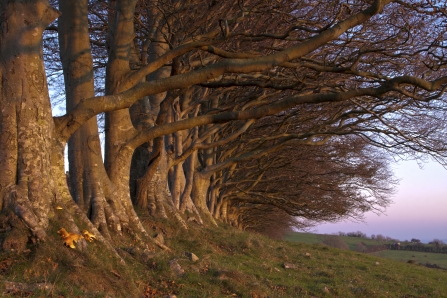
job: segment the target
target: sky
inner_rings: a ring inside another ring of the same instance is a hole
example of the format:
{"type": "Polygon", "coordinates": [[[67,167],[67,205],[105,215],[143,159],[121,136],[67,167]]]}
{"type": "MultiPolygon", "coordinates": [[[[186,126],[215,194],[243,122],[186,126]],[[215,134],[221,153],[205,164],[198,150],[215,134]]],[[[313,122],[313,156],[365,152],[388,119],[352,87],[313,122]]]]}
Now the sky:
{"type": "Polygon", "coordinates": [[[314,227],[311,231],[315,233],[326,234],[336,233],[340,231],[344,232],[361,231],[369,236],[372,234],[379,234],[403,241],[415,238],[427,243],[435,238],[440,239],[447,243],[447,170],[437,163],[432,161],[423,164],[422,170],[416,161],[406,161],[394,166],[396,178],[401,179],[396,193],[393,198],[394,203],[387,208],[386,213],[379,216],[373,213],[366,213],[364,222],[357,222],[347,221],[331,224],[324,224],[314,227]]]}

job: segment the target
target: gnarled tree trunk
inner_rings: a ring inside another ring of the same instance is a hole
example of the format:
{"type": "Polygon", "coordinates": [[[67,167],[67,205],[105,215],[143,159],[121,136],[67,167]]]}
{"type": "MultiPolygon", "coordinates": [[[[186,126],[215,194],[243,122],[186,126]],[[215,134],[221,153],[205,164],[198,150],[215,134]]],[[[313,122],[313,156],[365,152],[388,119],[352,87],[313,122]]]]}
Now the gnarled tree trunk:
{"type": "MultiPolygon", "coordinates": [[[[55,178],[58,173],[54,171],[51,162],[54,158],[63,156],[63,148],[65,144],[60,141],[55,134],[45,72],[42,57],[42,32],[59,14],[43,0],[37,1],[1,1],[0,6],[1,29],[0,36],[0,68],[1,72],[0,99],[1,110],[0,115],[1,140],[0,145],[0,195],[3,200],[2,209],[12,209],[28,226],[37,238],[44,238],[58,193],[55,178]]],[[[59,167],[63,167],[63,160],[58,159],[59,167]]]]}
{"type": "MultiPolygon", "coordinates": [[[[109,226],[114,230],[120,230],[120,224],[112,209],[106,201],[106,197],[111,198],[113,190],[103,164],[97,123],[96,118],[92,118],[73,134],[68,143],[68,157],[70,166],[69,177],[70,189],[74,200],[105,237],[110,238],[109,231],[109,226]]],[[[62,14],[58,21],[58,28],[61,60],[63,65],[66,95],[67,112],[71,110],[80,102],[94,96],[93,66],[88,29],[88,0],[80,1],[60,1],[60,10],[62,14]]]]}
{"type": "Polygon", "coordinates": [[[79,225],[93,232],[97,238],[114,251],[108,242],[98,234],[91,222],[74,202],[69,192],[65,175],[64,162],[64,149],[67,141],[57,133],[52,115],[42,55],[42,31],[60,14],[51,7],[46,0],[34,1],[4,1],[0,3],[0,63],[1,77],[0,104],[2,108],[0,115],[0,125],[2,141],[0,145],[0,194],[3,212],[11,211],[23,221],[31,231],[35,240],[44,240],[51,221],[62,223],[71,231],[79,233],[79,225]],[[57,211],[57,207],[63,208],[57,211]]]}

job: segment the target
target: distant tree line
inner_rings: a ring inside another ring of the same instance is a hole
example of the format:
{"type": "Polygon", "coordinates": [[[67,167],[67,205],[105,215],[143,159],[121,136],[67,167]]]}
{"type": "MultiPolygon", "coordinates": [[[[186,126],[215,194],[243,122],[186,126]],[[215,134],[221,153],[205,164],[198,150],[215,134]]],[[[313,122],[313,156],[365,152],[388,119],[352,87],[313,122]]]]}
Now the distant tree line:
{"type": "Polygon", "coordinates": [[[418,239],[412,239],[410,243],[406,241],[400,244],[399,250],[417,251],[424,252],[443,253],[447,253],[447,246],[443,241],[439,239],[435,239],[427,244],[425,244],[421,243],[418,239]],[[414,241],[414,240],[418,240],[419,241],[414,241]]]}
{"type": "MultiPolygon", "coordinates": [[[[447,253],[447,245],[442,245],[442,241],[440,242],[433,241],[428,244],[424,244],[420,242],[410,242],[406,241],[402,243],[388,237],[383,237],[384,239],[389,238],[386,240],[378,240],[385,243],[373,245],[363,242],[356,243],[356,244],[353,250],[364,253],[372,253],[381,251],[386,250],[402,250],[424,252],[443,253],[447,253]]],[[[346,236],[350,233],[344,233],[341,235],[323,235],[321,243],[328,246],[340,249],[348,250],[350,248],[346,243],[341,236],[346,236]]],[[[355,237],[369,239],[368,237],[348,236],[349,237],[355,237]]]]}
{"type": "Polygon", "coordinates": [[[354,232],[340,232],[342,231],[338,232],[339,237],[340,236],[355,237],[364,238],[368,238],[368,236],[364,233],[360,231],[354,232]]]}
{"type": "MultiPolygon", "coordinates": [[[[422,243],[420,239],[412,238],[410,241],[406,240],[402,242],[396,239],[380,234],[373,234],[369,237],[364,233],[360,231],[350,232],[341,232],[341,231],[335,234],[337,236],[355,237],[360,238],[375,240],[379,242],[389,242],[384,244],[378,245],[367,245],[362,242],[357,244],[355,250],[367,253],[375,252],[388,249],[397,250],[417,251],[422,252],[447,253],[447,245],[441,240],[436,238],[432,241],[427,244],[422,243]]],[[[329,242],[334,242],[333,239],[329,242]]],[[[331,245],[331,246],[338,247],[338,246],[331,245]]]]}
{"type": "Polygon", "coordinates": [[[339,236],[356,237],[360,238],[369,239],[380,241],[399,241],[395,239],[388,236],[385,236],[381,234],[376,234],[378,235],[373,234],[369,237],[364,233],[360,231],[352,232],[341,232],[342,231],[338,232],[338,234],[339,236]]]}

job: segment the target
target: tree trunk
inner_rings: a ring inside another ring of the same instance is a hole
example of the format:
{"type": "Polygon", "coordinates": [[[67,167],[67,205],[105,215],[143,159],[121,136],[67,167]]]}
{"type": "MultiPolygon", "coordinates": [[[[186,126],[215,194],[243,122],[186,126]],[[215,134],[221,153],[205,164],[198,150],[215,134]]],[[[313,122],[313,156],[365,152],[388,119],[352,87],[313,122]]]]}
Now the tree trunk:
{"type": "Polygon", "coordinates": [[[167,218],[173,217],[180,223],[183,228],[187,229],[187,225],[180,215],[172,200],[172,195],[168,186],[168,158],[164,146],[163,138],[159,138],[154,141],[154,149],[152,153],[156,155],[152,160],[152,161],[143,177],[137,181],[137,196],[135,200],[137,206],[149,210],[150,214],[156,217],[167,218]]]}
{"type": "MultiPolygon", "coordinates": [[[[42,31],[60,14],[51,7],[46,0],[35,1],[0,1],[0,104],[2,108],[0,115],[0,135],[2,139],[0,143],[0,195],[2,199],[2,213],[12,212],[12,216],[20,217],[32,233],[32,240],[44,240],[47,236],[47,231],[51,222],[62,225],[71,231],[79,233],[79,225],[91,231],[118,259],[122,261],[108,241],[101,236],[72,198],[68,189],[64,166],[64,149],[67,141],[56,133],[51,108],[42,56],[42,31]]],[[[78,248],[83,249],[85,243],[79,242],[78,248]]]]}
{"type": "MultiPolygon", "coordinates": [[[[63,156],[63,148],[65,144],[60,142],[55,135],[45,73],[42,56],[42,32],[58,15],[57,11],[50,7],[47,1],[2,1],[0,5],[1,31],[0,35],[1,103],[0,125],[1,131],[0,156],[0,195],[3,200],[2,209],[12,209],[27,225],[38,239],[44,238],[57,196],[57,184],[54,178],[55,173],[51,164],[52,158],[63,156]]],[[[63,166],[63,162],[59,161],[59,166],[63,166]]]]}
{"type": "MultiPolygon", "coordinates": [[[[114,187],[114,192],[109,203],[112,211],[119,219],[118,229],[122,228],[129,232],[137,239],[141,236],[147,237],[148,235],[141,223],[133,207],[130,195],[129,180],[130,182],[130,167],[133,153],[135,148],[126,147],[126,142],[135,135],[136,131],[130,119],[129,108],[106,113],[105,126],[106,133],[105,146],[105,167],[110,180],[114,187]]],[[[136,0],[125,0],[121,1],[110,1],[109,26],[108,47],[108,61],[106,69],[106,95],[117,94],[126,90],[126,77],[130,72],[130,59],[133,41],[135,33],[133,25],[136,0]]]]}
{"type": "Polygon", "coordinates": [[[201,174],[200,172],[195,172],[194,175],[193,181],[192,194],[191,194],[193,202],[195,206],[199,211],[203,220],[208,221],[216,226],[217,224],[211,214],[207,205],[207,199],[208,191],[210,183],[210,176],[201,174]]]}
{"type": "MultiPolygon", "coordinates": [[[[167,219],[170,215],[177,219],[184,228],[187,228],[186,224],[178,213],[173,201],[173,196],[171,188],[175,195],[177,190],[169,187],[168,182],[169,173],[168,159],[166,149],[166,138],[160,137],[153,141],[152,146],[140,146],[134,154],[134,160],[131,171],[135,180],[131,181],[132,187],[136,188],[136,195],[134,199],[136,205],[144,209],[148,209],[151,215],[167,219]],[[140,160],[136,160],[137,158],[136,153],[150,151],[150,154],[145,153],[143,154],[139,153],[140,160]]],[[[131,109],[133,123],[138,127],[144,128],[162,124],[166,122],[171,122],[172,118],[171,107],[174,98],[163,92],[138,101],[131,109]]],[[[164,43],[153,41],[143,54],[142,60],[145,61],[148,55],[150,61],[155,60],[164,54],[169,50],[169,46],[164,43]]],[[[171,67],[163,67],[147,76],[146,80],[154,80],[169,77],[171,72],[171,67]]],[[[166,38],[159,30],[155,34],[157,40],[162,40],[166,38]]],[[[149,14],[155,16],[160,12],[149,10],[149,14]]],[[[167,149],[172,152],[173,148],[167,149]]],[[[167,146],[171,146],[170,142],[167,146]]]]}
{"type": "MultiPolygon", "coordinates": [[[[180,209],[180,198],[183,191],[185,187],[186,182],[185,175],[183,169],[183,161],[173,166],[173,173],[171,178],[172,180],[171,185],[172,183],[172,193],[174,205],[178,211],[180,209]]],[[[183,145],[184,133],[182,131],[174,133],[174,145],[175,153],[176,157],[180,156],[183,152],[183,145]]]]}
{"type": "MultiPolygon", "coordinates": [[[[97,123],[96,118],[92,118],[73,134],[68,143],[68,155],[70,167],[69,179],[71,193],[75,201],[105,237],[110,238],[108,224],[115,230],[119,230],[119,221],[107,203],[106,196],[110,198],[112,194],[112,189],[103,164],[97,123]]],[[[60,52],[64,73],[66,96],[67,111],[71,110],[80,102],[94,96],[93,64],[92,60],[88,28],[88,0],[70,1],[60,1],[60,10],[62,14],[58,21],[60,52]]]]}
{"type": "Polygon", "coordinates": [[[184,170],[186,182],[182,193],[180,199],[180,212],[183,213],[187,212],[190,214],[195,216],[198,223],[203,225],[203,221],[200,214],[198,210],[194,204],[191,197],[194,181],[194,177],[195,167],[197,156],[197,151],[194,151],[187,159],[184,165],[184,170]]]}

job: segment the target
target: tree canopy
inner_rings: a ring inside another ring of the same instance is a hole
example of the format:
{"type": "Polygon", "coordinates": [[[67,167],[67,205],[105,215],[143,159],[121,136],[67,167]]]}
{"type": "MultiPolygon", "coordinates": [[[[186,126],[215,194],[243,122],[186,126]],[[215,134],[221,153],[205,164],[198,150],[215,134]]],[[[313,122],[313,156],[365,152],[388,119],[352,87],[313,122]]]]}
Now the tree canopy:
{"type": "Polygon", "coordinates": [[[0,31],[1,99],[0,190],[4,210],[11,210],[26,223],[37,239],[45,239],[55,205],[63,206],[64,218],[74,230],[89,227],[104,242],[111,243],[111,233],[126,233],[137,239],[149,239],[164,248],[163,244],[152,239],[142,225],[134,207],[156,218],[170,218],[187,230],[190,221],[205,225],[226,222],[237,227],[261,232],[296,225],[303,227],[319,222],[361,217],[366,210],[380,212],[389,205],[396,182],[389,168],[392,159],[432,157],[444,164],[447,152],[445,87],[447,83],[445,53],[446,3],[436,1],[365,0],[347,1],[254,1],[75,0],[7,0],[0,3],[0,31]],[[65,100],[66,110],[62,115],[51,116],[50,92],[54,100],[65,100]],[[68,143],[69,172],[66,180],[63,153],[68,143]]]}

